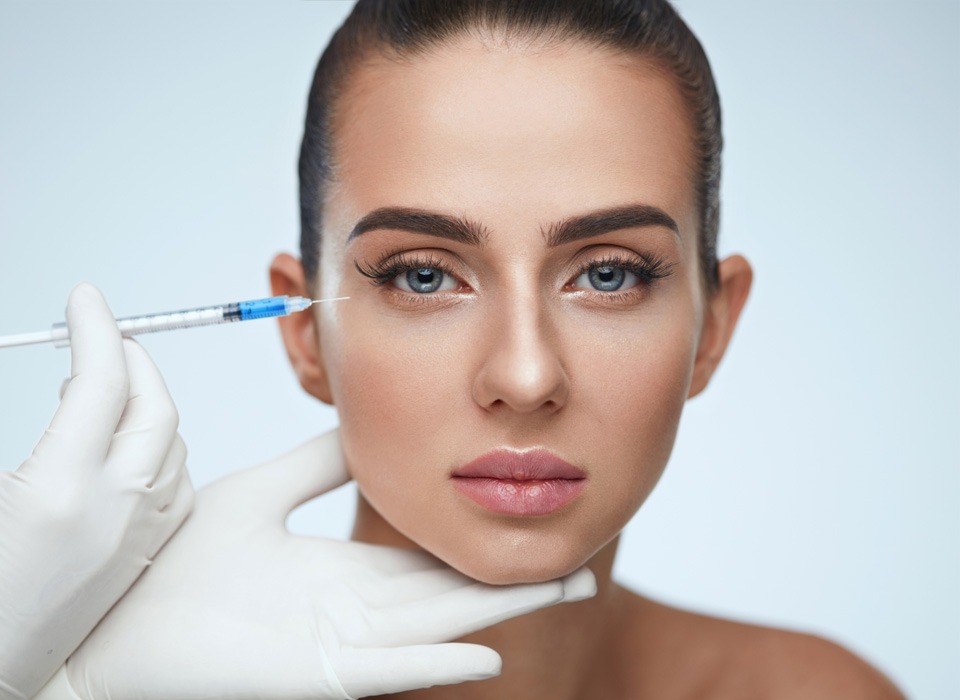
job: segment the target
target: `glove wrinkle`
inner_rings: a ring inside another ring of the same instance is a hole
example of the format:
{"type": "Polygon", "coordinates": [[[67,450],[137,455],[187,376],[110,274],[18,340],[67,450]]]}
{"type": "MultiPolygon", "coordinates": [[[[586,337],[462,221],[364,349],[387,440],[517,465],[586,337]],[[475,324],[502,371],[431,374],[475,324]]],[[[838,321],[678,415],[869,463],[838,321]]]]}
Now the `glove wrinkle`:
{"type": "Polygon", "coordinates": [[[336,429],[310,441],[272,462],[231,474],[199,490],[194,510],[137,581],[70,658],[70,676],[96,700],[199,700],[203,698],[253,700],[347,700],[492,677],[502,666],[498,654],[486,647],[449,641],[508,618],[562,601],[564,585],[558,581],[517,586],[489,586],[468,578],[421,551],[291,534],[284,525],[291,510],[319,488],[333,489],[346,479],[336,429]]]}
{"type": "MultiPolygon", "coordinates": [[[[71,343],[71,379],[63,384],[60,406],[30,456],[13,472],[0,473],[0,672],[6,697],[33,697],[135,581],[186,516],[192,501],[192,487],[185,477],[185,450],[178,450],[177,412],[158,371],[142,347],[122,340],[113,316],[97,289],[83,283],[74,288],[66,307],[71,343]],[[177,507],[161,510],[177,497],[177,507]]],[[[55,699],[64,700],[69,681],[60,679],[55,699]]]]}

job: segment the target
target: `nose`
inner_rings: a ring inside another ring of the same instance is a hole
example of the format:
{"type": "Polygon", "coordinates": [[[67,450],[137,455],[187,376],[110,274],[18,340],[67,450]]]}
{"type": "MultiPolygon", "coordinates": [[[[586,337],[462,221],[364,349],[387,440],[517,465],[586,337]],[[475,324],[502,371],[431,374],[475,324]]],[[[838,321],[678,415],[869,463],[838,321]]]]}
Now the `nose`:
{"type": "Polygon", "coordinates": [[[556,412],[566,403],[570,386],[569,378],[563,364],[559,337],[555,328],[541,308],[535,303],[519,303],[507,311],[496,310],[484,335],[481,364],[474,380],[473,397],[477,404],[487,410],[502,410],[508,408],[517,413],[556,412]]]}

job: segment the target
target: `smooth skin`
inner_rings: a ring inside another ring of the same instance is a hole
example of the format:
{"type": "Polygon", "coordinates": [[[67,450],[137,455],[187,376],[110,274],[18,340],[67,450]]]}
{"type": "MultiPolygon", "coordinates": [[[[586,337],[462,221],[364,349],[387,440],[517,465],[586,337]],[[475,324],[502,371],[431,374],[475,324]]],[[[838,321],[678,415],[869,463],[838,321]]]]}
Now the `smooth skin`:
{"type": "Polygon", "coordinates": [[[350,296],[351,300],[284,318],[280,326],[292,366],[306,392],[339,409],[343,454],[360,491],[354,540],[426,550],[472,578],[498,584],[549,580],[587,564],[597,576],[599,594],[592,600],[526,615],[468,636],[501,652],[504,673],[495,680],[397,695],[406,698],[598,698],[902,697],[882,675],[852,654],[821,638],[706,617],[668,607],[628,591],[610,579],[619,533],[654,488],[670,456],[684,402],[704,390],[725,353],[749,293],[753,271],[744,256],[732,255],[719,262],[720,289],[708,296],[699,269],[691,126],[671,77],[645,61],[573,43],[543,44],[476,35],[445,44],[428,54],[398,61],[372,57],[352,76],[334,114],[336,178],[326,192],[319,280],[306,280],[299,259],[279,254],[269,268],[274,294],[350,296]],[[449,481],[452,470],[497,447],[545,448],[587,472],[588,483],[581,496],[556,513],[528,518],[493,514],[459,494],[449,481]],[[382,207],[417,209],[473,222],[483,240],[471,243],[391,226],[349,237],[359,219],[382,207]],[[549,247],[547,237],[562,220],[630,205],[656,207],[678,224],[633,226],[549,247]],[[649,284],[628,273],[619,289],[598,288],[588,273],[613,259],[621,266],[659,260],[667,275],[649,284]],[[404,269],[377,286],[356,268],[389,267],[400,256],[407,268],[431,270],[442,281],[434,292],[414,291],[404,269]]]}
{"type": "Polygon", "coordinates": [[[584,568],[564,580],[505,587],[477,583],[424,552],[292,534],[284,525],[293,508],[348,481],[337,433],[334,429],[269,462],[232,473],[200,489],[192,515],[133,587],[90,634],[62,670],[34,700],[196,700],[203,698],[258,700],[342,700],[496,676],[502,667],[500,657],[489,648],[445,641],[549,605],[579,601],[595,593],[594,577],[584,568]]]}

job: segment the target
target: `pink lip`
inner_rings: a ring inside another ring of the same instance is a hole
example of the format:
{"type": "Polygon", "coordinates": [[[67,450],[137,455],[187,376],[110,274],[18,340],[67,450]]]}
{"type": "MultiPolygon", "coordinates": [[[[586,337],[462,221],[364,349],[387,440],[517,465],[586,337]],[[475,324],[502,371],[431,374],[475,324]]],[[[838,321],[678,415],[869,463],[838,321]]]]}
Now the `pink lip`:
{"type": "Polygon", "coordinates": [[[585,486],[587,474],[548,451],[539,449],[522,452],[505,449],[499,449],[487,453],[454,471],[451,476],[456,489],[480,505],[496,513],[527,516],[544,515],[557,511],[578,496],[585,486]]]}

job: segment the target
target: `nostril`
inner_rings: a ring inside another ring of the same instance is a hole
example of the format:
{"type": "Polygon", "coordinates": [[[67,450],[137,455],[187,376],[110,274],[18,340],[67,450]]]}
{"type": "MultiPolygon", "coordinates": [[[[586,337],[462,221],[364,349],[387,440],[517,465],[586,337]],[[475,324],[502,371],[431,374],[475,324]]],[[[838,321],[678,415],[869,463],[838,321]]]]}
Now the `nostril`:
{"type": "Polygon", "coordinates": [[[546,407],[554,411],[566,401],[567,388],[565,380],[528,382],[514,381],[504,378],[498,379],[488,378],[481,382],[475,394],[477,403],[492,410],[500,410],[507,406],[512,410],[525,413],[544,409],[546,407]]]}
{"type": "Polygon", "coordinates": [[[509,327],[487,346],[479,349],[483,354],[473,383],[473,398],[477,404],[487,410],[500,411],[507,409],[520,413],[545,412],[554,413],[566,403],[570,387],[569,377],[561,357],[560,345],[552,334],[531,318],[529,323],[523,323],[521,327],[509,327]]]}

